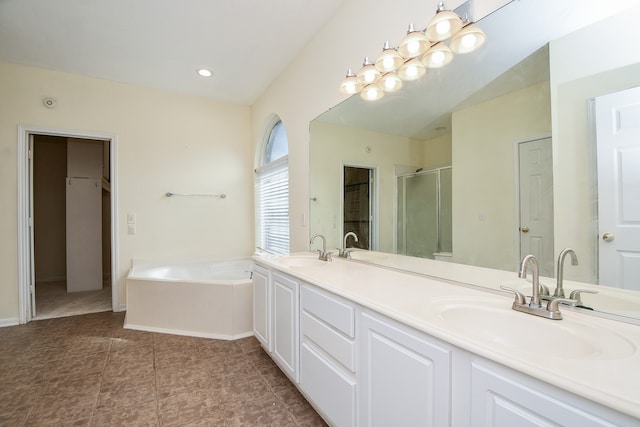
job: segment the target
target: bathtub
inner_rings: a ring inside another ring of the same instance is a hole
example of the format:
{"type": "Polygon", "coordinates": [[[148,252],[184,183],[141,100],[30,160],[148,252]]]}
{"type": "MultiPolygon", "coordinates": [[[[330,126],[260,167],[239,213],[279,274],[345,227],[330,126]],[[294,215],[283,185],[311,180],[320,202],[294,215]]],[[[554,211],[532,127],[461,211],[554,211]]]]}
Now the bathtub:
{"type": "Polygon", "coordinates": [[[127,309],[124,327],[130,329],[218,339],[232,340],[253,335],[252,326],[252,286],[251,273],[253,262],[249,259],[227,261],[166,263],[150,262],[134,262],[126,279],[127,309]]]}

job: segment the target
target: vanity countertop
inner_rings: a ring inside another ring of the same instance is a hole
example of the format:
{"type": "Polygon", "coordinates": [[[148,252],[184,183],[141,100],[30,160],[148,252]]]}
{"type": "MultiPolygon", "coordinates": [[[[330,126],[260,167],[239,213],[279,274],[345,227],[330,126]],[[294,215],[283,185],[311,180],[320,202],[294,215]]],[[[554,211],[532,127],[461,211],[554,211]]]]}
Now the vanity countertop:
{"type": "Polygon", "coordinates": [[[254,261],[303,280],[456,346],[524,373],[558,387],[640,419],[640,326],[592,316],[561,308],[564,320],[551,320],[511,310],[513,298],[482,290],[463,286],[446,281],[337,258],[332,262],[318,261],[312,252],[304,252],[299,254],[281,255],[254,254],[254,261]],[[517,345],[504,345],[502,333],[518,340],[517,345]],[[576,345],[569,344],[574,336],[587,337],[585,342],[578,340],[576,345]],[[603,342],[608,345],[598,347],[603,342]]]}

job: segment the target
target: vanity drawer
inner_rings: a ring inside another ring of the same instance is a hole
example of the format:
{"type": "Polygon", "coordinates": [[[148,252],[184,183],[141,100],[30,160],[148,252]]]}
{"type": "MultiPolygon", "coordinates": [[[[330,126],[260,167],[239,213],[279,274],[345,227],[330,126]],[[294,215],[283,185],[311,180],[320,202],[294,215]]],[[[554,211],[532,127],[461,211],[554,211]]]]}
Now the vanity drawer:
{"type": "Polygon", "coordinates": [[[301,291],[301,306],[303,310],[311,314],[333,328],[334,328],[350,338],[355,338],[355,307],[346,303],[341,301],[338,297],[329,295],[305,285],[301,291]]]}
{"type": "Polygon", "coordinates": [[[355,372],[356,358],[355,342],[351,340],[339,333],[308,313],[303,311],[301,319],[301,329],[304,341],[310,340],[341,364],[352,372],[355,372]]]}

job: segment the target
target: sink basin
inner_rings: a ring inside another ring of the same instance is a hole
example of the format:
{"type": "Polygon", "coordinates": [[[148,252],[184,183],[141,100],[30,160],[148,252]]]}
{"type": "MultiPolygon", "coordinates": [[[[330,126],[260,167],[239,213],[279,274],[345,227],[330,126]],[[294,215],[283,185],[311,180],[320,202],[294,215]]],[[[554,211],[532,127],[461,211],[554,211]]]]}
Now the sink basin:
{"type": "Polygon", "coordinates": [[[450,329],[463,332],[474,340],[480,340],[494,348],[500,347],[514,351],[528,353],[534,351],[548,357],[583,359],[612,359],[623,358],[635,353],[636,349],[634,344],[621,335],[590,322],[566,317],[561,320],[551,320],[516,311],[511,309],[512,300],[483,298],[441,298],[431,303],[428,309],[436,318],[450,329]]]}
{"type": "Polygon", "coordinates": [[[319,260],[317,254],[311,254],[309,255],[301,255],[289,256],[278,259],[278,263],[291,268],[298,268],[313,267],[324,266],[328,262],[319,260]]]}

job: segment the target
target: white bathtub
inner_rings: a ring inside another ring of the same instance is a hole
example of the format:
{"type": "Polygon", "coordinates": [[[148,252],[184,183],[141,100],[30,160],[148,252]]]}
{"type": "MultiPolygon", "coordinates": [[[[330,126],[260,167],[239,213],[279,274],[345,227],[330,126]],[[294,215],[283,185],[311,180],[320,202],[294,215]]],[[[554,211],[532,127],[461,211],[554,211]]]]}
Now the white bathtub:
{"type": "Polygon", "coordinates": [[[224,261],[167,263],[147,262],[134,262],[126,280],[127,298],[127,311],[124,327],[130,329],[209,338],[232,340],[253,335],[252,329],[252,282],[251,277],[252,263],[250,259],[224,261]]]}

